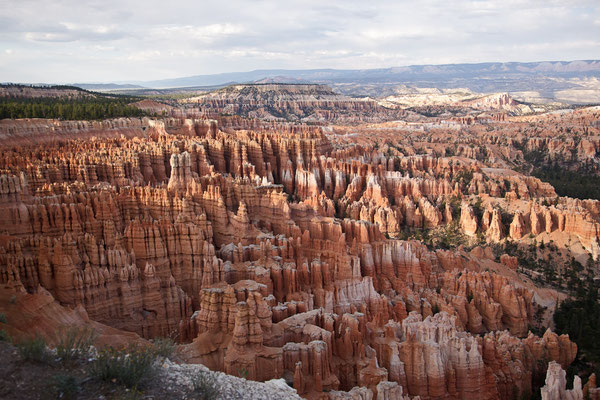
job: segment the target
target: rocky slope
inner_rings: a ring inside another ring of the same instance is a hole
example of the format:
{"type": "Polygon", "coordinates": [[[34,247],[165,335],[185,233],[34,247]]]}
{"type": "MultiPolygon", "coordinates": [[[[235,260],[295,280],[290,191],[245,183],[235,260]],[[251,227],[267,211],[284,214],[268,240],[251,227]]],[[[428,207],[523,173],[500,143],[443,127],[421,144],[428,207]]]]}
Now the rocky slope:
{"type": "Polygon", "coordinates": [[[417,110],[429,111],[429,108],[435,108],[439,107],[446,111],[450,110],[459,111],[464,114],[477,113],[484,111],[501,111],[516,115],[528,114],[533,112],[535,109],[528,105],[520,103],[507,93],[482,94],[474,93],[467,89],[451,89],[441,90],[434,88],[402,88],[393,95],[386,97],[378,102],[381,104],[390,107],[413,108],[417,110]]]}
{"type": "Polygon", "coordinates": [[[312,122],[310,123],[333,121],[347,123],[354,123],[368,121],[381,121],[397,119],[403,112],[399,110],[389,110],[370,100],[352,98],[338,94],[325,85],[309,84],[293,84],[267,83],[265,84],[254,84],[234,85],[206,94],[181,100],[181,104],[196,105],[206,112],[225,113],[269,120],[282,119],[292,121],[312,122]]]}

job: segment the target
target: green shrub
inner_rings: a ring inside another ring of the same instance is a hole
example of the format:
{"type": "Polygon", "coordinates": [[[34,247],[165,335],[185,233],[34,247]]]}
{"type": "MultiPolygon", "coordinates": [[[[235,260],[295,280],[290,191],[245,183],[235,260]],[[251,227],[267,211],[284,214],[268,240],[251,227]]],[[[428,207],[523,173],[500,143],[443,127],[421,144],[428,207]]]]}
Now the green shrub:
{"type": "Polygon", "coordinates": [[[43,337],[42,338],[37,332],[34,337],[30,337],[23,339],[16,343],[16,346],[20,355],[23,360],[35,361],[40,362],[45,362],[50,359],[50,355],[46,346],[46,343],[43,337]]]}
{"type": "MultiPolygon", "coordinates": [[[[11,340],[10,336],[9,335],[6,331],[2,330],[0,330],[0,342],[4,341],[5,342],[10,342],[11,340]]],[[[4,313],[0,313],[0,323],[6,324],[8,322],[4,313]]]]}
{"type": "Polygon", "coordinates": [[[213,376],[206,372],[202,372],[194,377],[192,380],[193,388],[193,392],[187,396],[189,398],[194,399],[213,400],[217,398],[219,394],[219,390],[218,385],[216,381],[213,376]]]}
{"type": "Polygon", "coordinates": [[[152,342],[152,349],[154,353],[157,357],[167,358],[171,357],[174,352],[176,348],[175,342],[170,338],[155,338],[152,342]]]}
{"type": "Polygon", "coordinates": [[[52,377],[51,388],[57,398],[64,399],[75,399],[77,394],[81,389],[80,385],[76,377],[66,374],[60,374],[52,377]]]}
{"type": "Polygon", "coordinates": [[[128,348],[119,350],[111,347],[100,351],[97,358],[90,364],[90,374],[98,379],[106,381],[113,381],[131,388],[136,388],[144,381],[152,377],[155,370],[154,363],[156,359],[156,355],[150,346],[141,347],[139,346],[132,346],[128,348]]]}
{"type": "Polygon", "coordinates": [[[244,368],[238,369],[238,376],[241,378],[247,379],[248,373],[249,372],[248,369],[243,367],[244,368]]]}
{"type": "Polygon", "coordinates": [[[469,170],[462,170],[457,173],[454,178],[458,182],[462,181],[464,185],[464,187],[468,187],[470,184],[472,180],[473,176],[473,172],[469,170]]]}
{"type": "Polygon", "coordinates": [[[484,212],[482,204],[482,200],[481,197],[477,196],[470,204],[473,210],[474,215],[476,216],[479,221],[482,217],[484,212]]]}
{"type": "Polygon", "coordinates": [[[72,326],[74,327],[64,328],[59,332],[59,338],[56,347],[57,356],[61,359],[66,361],[81,357],[87,357],[90,353],[91,348],[97,337],[97,335],[94,329],[88,326],[72,326]]]}
{"type": "Polygon", "coordinates": [[[12,339],[8,333],[4,330],[0,330],[0,342],[11,342],[12,340],[12,339]]]}

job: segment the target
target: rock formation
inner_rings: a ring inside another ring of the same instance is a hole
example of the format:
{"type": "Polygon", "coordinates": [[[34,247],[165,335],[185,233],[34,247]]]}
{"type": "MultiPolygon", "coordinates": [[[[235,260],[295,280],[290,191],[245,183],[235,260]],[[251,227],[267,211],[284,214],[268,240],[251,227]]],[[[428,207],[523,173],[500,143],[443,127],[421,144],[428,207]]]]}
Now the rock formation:
{"type": "Polygon", "coordinates": [[[578,376],[574,376],[573,389],[566,390],[566,372],[561,368],[559,363],[551,362],[548,367],[545,383],[545,386],[541,390],[541,395],[543,400],[583,400],[582,384],[581,380],[578,376]]]}
{"type": "MultiPolygon", "coordinates": [[[[220,115],[214,119],[123,119],[99,122],[33,121],[0,121],[0,299],[18,292],[33,314],[46,314],[36,327],[54,329],[57,320],[89,319],[128,338],[177,337],[179,357],[229,374],[262,381],[283,378],[306,398],[421,399],[511,399],[533,391],[533,375],[543,374],[550,361],[543,397],[549,399],[577,399],[582,390],[564,391],[564,370],[576,357],[577,347],[567,337],[548,330],[541,338],[529,332],[539,308],[553,303],[520,272],[519,259],[485,246],[510,240],[517,244],[554,237],[566,252],[566,239],[576,241],[583,255],[599,256],[600,202],[559,197],[550,185],[508,169],[506,160],[518,150],[493,134],[474,124],[464,131],[476,146],[460,141],[448,153],[451,128],[406,126],[399,130],[362,126],[356,135],[337,128],[267,122],[220,115]],[[429,238],[440,235],[437,249],[429,238]]],[[[339,98],[320,87],[290,87],[278,100],[279,110],[305,116],[314,107],[314,118],[340,121],[351,111],[356,114],[384,112],[373,102],[339,98]]],[[[273,88],[244,85],[230,93],[220,92],[192,100],[212,109],[262,117],[265,105],[255,96],[273,88]]],[[[537,149],[556,146],[548,137],[525,145],[537,149]]],[[[492,99],[489,107],[511,106],[509,98],[492,99]]],[[[596,142],[591,138],[578,151],[591,155],[596,142]]]]}

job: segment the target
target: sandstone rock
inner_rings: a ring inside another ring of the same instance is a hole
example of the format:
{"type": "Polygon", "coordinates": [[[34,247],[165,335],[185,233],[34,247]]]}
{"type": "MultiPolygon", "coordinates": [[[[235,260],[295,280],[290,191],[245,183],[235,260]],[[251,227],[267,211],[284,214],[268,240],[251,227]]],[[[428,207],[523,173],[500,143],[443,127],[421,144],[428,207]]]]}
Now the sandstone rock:
{"type": "Polygon", "coordinates": [[[463,205],[461,210],[460,225],[465,234],[472,236],[476,234],[478,226],[477,219],[474,213],[472,208],[468,205],[463,205]]]}
{"type": "Polygon", "coordinates": [[[547,373],[545,382],[545,386],[541,388],[542,400],[560,400],[564,399],[569,400],[579,400],[583,399],[582,385],[581,380],[578,376],[574,377],[573,389],[569,390],[566,390],[566,373],[557,362],[550,362],[547,373]]]}
{"type": "MultiPolygon", "coordinates": [[[[0,165],[0,306],[8,305],[11,294],[27,300],[22,313],[42,328],[55,329],[59,321],[91,320],[119,333],[121,341],[172,335],[182,342],[177,351],[181,359],[252,380],[287,379],[302,396],[340,398],[448,398],[509,399],[531,390],[533,374],[544,373],[542,365],[552,360],[567,368],[578,350],[568,337],[546,332],[542,338],[527,333],[534,314],[534,288],[514,278],[516,273],[496,263],[489,247],[433,249],[418,241],[393,239],[411,229],[434,229],[453,222],[472,241],[520,240],[531,232],[573,238],[592,254],[597,254],[600,202],[558,198],[549,185],[509,170],[509,161],[520,155],[511,145],[516,136],[461,130],[475,145],[457,144],[455,157],[436,157],[455,136],[440,128],[428,130],[431,140],[414,142],[424,132],[358,127],[359,135],[346,134],[345,127],[323,128],[207,114],[198,120],[180,118],[119,120],[99,122],[0,121],[0,165]],[[479,196],[486,211],[479,222],[471,204],[473,194],[479,196]],[[514,215],[509,232],[505,232],[501,217],[514,215]],[[456,177],[473,175],[469,186],[459,184],[456,177]],[[37,306],[40,297],[51,296],[53,300],[37,306]],[[390,144],[402,141],[402,149],[390,144]]],[[[322,106],[315,118],[339,120],[346,118],[320,101],[282,99],[281,108],[322,106]]],[[[259,103],[234,105],[226,99],[211,99],[207,104],[214,109],[230,106],[261,114],[259,103]]],[[[560,143],[530,138],[522,142],[533,149],[552,148],[556,155],[564,150],[560,143]]],[[[360,113],[366,102],[348,101],[347,110],[360,113]]],[[[502,254],[500,262],[515,271],[515,258],[502,254]]],[[[19,319],[16,332],[30,332],[23,319],[19,319]]],[[[469,117],[469,127],[479,129],[476,117],[469,117]]],[[[491,122],[511,116],[489,116],[491,122]]],[[[590,153],[588,143],[580,151],[590,153]]]]}

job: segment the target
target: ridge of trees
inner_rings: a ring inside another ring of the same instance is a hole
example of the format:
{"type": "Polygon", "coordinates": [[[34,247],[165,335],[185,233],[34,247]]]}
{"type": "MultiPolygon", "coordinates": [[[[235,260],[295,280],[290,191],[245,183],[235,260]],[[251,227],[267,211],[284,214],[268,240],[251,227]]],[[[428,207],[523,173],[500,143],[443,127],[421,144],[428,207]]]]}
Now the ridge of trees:
{"type": "MultiPolygon", "coordinates": [[[[114,93],[102,93],[89,90],[77,86],[67,85],[44,85],[28,84],[6,83],[0,83],[0,88],[4,88],[7,89],[11,88],[30,89],[34,89],[43,91],[46,90],[62,90],[66,91],[69,90],[76,91],[82,94],[98,97],[113,98],[123,98],[136,99],[133,101],[141,100],[141,97],[134,96],[114,93]]],[[[10,97],[15,97],[20,98],[20,96],[7,96],[10,97]]]]}
{"type": "Polygon", "coordinates": [[[61,91],[74,91],[78,94],[67,92],[63,95],[54,95],[34,97],[12,93],[6,96],[0,97],[0,119],[35,118],[41,118],[71,120],[97,120],[122,117],[140,117],[150,115],[130,103],[143,99],[141,97],[113,94],[100,93],[87,90],[75,86],[61,85],[50,85],[46,86],[11,84],[0,84],[0,88],[28,88],[42,91],[46,90],[61,91]]]}
{"type": "Polygon", "coordinates": [[[553,317],[557,334],[568,334],[571,340],[577,344],[578,348],[577,359],[567,368],[567,373],[572,382],[572,376],[577,373],[585,379],[593,373],[600,374],[600,343],[598,339],[600,335],[600,303],[598,295],[598,284],[587,270],[588,274],[582,279],[576,279],[571,288],[574,293],[572,297],[563,301],[557,308],[553,317]]]}
{"type": "Polygon", "coordinates": [[[582,199],[593,199],[600,200],[600,176],[586,173],[583,171],[575,171],[564,168],[556,163],[539,168],[533,170],[532,175],[542,180],[551,184],[555,189],[557,194],[561,196],[565,196],[582,199]]]}
{"type": "Polygon", "coordinates": [[[122,98],[118,99],[94,98],[84,97],[86,98],[65,98],[47,97],[45,98],[0,98],[0,119],[11,118],[9,119],[24,118],[42,118],[72,120],[96,120],[121,117],[139,117],[149,115],[146,112],[130,104],[131,100],[122,98]]]}

